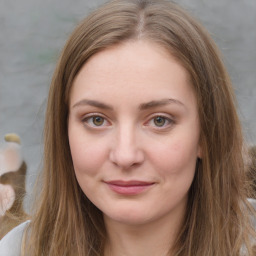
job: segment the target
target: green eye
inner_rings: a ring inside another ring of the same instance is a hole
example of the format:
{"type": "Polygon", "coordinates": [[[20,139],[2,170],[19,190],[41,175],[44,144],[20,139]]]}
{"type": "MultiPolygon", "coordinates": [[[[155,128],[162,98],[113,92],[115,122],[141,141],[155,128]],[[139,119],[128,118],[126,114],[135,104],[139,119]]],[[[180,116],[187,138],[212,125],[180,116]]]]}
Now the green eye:
{"type": "Polygon", "coordinates": [[[100,126],[104,124],[104,118],[103,118],[99,116],[94,116],[96,117],[92,117],[92,123],[96,126],[100,126]]]}
{"type": "Polygon", "coordinates": [[[161,127],[165,125],[166,123],[166,118],[164,117],[158,116],[153,119],[154,124],[158,127],[161,127]]]}

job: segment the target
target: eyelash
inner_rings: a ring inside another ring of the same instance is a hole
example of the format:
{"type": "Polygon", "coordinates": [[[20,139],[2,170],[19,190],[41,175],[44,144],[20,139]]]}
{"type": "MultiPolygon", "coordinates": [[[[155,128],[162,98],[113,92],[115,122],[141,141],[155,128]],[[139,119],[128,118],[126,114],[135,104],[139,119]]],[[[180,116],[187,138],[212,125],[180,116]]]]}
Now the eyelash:
{"type": "Polygon", "coordinates": [[[150,122],[151,123],[153,122],[152,126],[154,127],[152,128],[159,130],[168,128],[174,124],[175,124],[174,120],[169,117],[168,117],[164,115],[158,114],[159,115],[155,115],[150,118],[149,121],[146,122],[145,126],[150,126],[150,122]],[[164,124],[161,126],[157,126],[155,122],[157,118],[160,118],[164,120],[164,124]]]}
{"type": "MultiPolygon", "coordinates": [[[[105,117],[100,114],[96,113],[91,113],[93,114],[87,115],[82,119],[82,121],[87,127],[95,129],[101,129],[111,125],[111,123],[105,117]],[[92,122],[94,122],[96,118],[100,118],[103,123],[98,125],[97,125],[92,122]]],[[[159,130],[168,128],[174,124],[175,124],[174,120],[164,115],[159,114],[157,115],[151,116],[149,120],[143,125],[146,126],[151,126],[155,129],[157,129],[159,130]],[[165,123],[161,126],[157,126],[155,122],[157,118],[161,118],[164,122],[165,123]]]]}
{"type": "Polygon", "coordinates": [[[88,117],[88,115],[83,118],[82,121],[87,127],[97,129],[101,129],[101,128],[106,126],[105,124],[105,123],[109,123],[108,125],[107,126],[109,126],[110,125],[110,122],[108,122],[106,118],[103,116],[99,114],[95,114],[97,113],[93,114],[90,114],[88,117]],[[94,120],[92,119],[95,119],[98,118],[102,119],[103,123],[102,125],[98,125],[94,124],[93,123],[94,120]]]}

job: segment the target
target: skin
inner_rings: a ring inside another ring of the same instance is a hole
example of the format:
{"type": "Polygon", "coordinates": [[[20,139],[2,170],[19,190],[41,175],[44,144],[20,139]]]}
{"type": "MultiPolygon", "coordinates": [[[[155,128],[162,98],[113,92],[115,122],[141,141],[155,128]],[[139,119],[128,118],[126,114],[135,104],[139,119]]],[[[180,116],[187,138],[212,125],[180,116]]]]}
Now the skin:
{"type": "Polygon", "coordinates": [[[164,48],[148,41],[129,41],[117,46],[114,46],[94,55],[82,68],[74,81],[70,97],[70,110],[68,122],[69,141],[76,177],[82,189],[88,198],[102,211],[108,235],[108,243],[106,249],[106,254],[117,255],[165,255],[169,249],[170,243],[174,240],[182,221],[187,203],[188,191],[193,180],[197,158],[201,156],[199,141],[200,132],[196,99],[186,71],[164,48]]]}

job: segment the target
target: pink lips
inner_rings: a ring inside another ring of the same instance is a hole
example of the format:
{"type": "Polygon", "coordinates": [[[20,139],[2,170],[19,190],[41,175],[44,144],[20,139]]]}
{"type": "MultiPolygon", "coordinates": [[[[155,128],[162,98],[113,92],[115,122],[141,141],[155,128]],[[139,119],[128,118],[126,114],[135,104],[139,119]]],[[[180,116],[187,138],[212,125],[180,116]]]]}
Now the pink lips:
{"type": "Polygon", "coordinates": [[[134,180],[130,181],[114,180],[112,181],[107,181],[105,182],[109,187],[111,190],[119,194],[124,195],[135,195],[139,194],[143,192],[155,184],[152,182],[138,181],[134,180]]]}

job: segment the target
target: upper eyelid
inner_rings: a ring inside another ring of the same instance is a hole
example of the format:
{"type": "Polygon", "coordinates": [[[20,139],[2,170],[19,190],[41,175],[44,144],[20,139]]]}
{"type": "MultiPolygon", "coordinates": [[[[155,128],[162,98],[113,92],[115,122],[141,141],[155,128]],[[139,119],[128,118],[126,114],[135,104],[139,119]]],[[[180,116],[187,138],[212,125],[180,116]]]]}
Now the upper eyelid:
{"type": "Polygon", "coordinates": [[[166,119],[164,120],[171,122],[169,123],[174,122],[174,120],[170,118],[163,116],[156,116],[154,117],[149,119],[148,122],[152,121],[154,118],[159,117],[166,119]]]}
{"type": "Polygon", "coordinates": [[[98,112],[92,112],[94,113],[89,113],[81,115],[81,119],[83,120],[89,118],[98,116],[103,118],[107,120],[110,118],[106,117],[107,116],[103,114],[98,112]]]}
{"type": "Polygon", "coordinates": [[[90,113],[82,115],[81,119],[83,123],[84,122],[85,122],[89,119],[95,117],[99,117],[103,118],[105,122],[107,122],[111,124],[111,122],[110,122],[108,117],[107,117],[101,113],[97,113],[99,112],[95,113],[90,113]]]}
{"type": "Polygon", "coordinates": [[[175,121],[176,118],[172,115],[167,113],[162,113],[161,112],[157,113],[151,114],[147,116],[147,119],[150,120],[154,118],[159,116],[164,118],[169,119],[173,121],[175,121]]]}
{"type": "MultiPolygon", "coordinates": [[[[155,113],[147,115],[145,119],[149,119],[159,116],[169,119],[173,120],[174,121],[176,119],[175,116],[171,115],[172,114],[157,112],[159,113],[155,113]]],[[[87,118],[95,116],[99,116],[104,118],[106,119],[110,119],[107,115],[100,112],[89,112],[91,113],[82,114],[81,116],[82,120],[83,118],[87,118]]]]}
{"type": "MultiPolygon", "coordinates": [[[[148,122],[154,118],[159,116],[167,119],[174,122],[176,120],[175,116],[171,115],[172,114],[158,112],[156,113],[155,113],[147,115],[145,119],[148,120],[145,122],[148,122]]],[[[110,118],[104,114],[100,112],[92,112],[90,113],[89,113],[81,115],[81,117],[82,121],[89,118],[97,116],[99,116],[103,118],[107,121],[111,123],[111,118],[110,118]]],[[[113,122],[113,119],[112,120],[113,122]]]]}
{"type": "Polygon", "coordinates": [[[158,127],[156,126],[157,129],[163,129],[168,127],[166,126],[172,126],[170,125],[175,124],[176,120],[175,122],[175,118],[174,118],[168,114],[158,113],[156,114],[150,115],[147,120],[144,124],[146,125],[144,126],[149,126],[149,124],[154,118],[159,117],[165,118],[167,122],[170,122],[164,126],[160,127],[158,127]]]}

